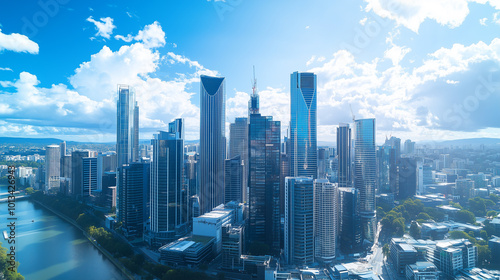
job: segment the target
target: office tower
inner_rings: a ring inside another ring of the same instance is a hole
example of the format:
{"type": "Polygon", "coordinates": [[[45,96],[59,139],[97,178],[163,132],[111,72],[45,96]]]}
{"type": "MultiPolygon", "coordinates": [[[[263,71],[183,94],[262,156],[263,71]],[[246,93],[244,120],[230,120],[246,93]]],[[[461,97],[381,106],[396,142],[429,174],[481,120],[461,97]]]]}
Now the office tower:
{"type": "Polygon", "coordinates": [[[376,168],[375,131],[375,119],[361,119],[355,121],[354,159],[354,187],[359,190],[360,196],[360,202],[359,204],[363,237],[369,241],[373,242],[374,240],[376,228],[376,220],[375,213],[376,209],[375,202],[376,174],[376,168]]]}
{"type": "Polygon", "coordinates": [[[417,184],[417,164],[415,159],[409,158],[401,158],[400,161],[398,173],[399,175],[399,181],[398,179],[399,184],[398,199],[403,200],[412,197],[416,194],[417,184]]]}
{"type": "Polygon", "coordinates": [[[103,174],[102,183],[102,193],[104,197],[103,199],[105,200],[104,204],[109,208],[116,207],[116,177],[117,173],[115,172],[106,172],[103,174]]]}
{"type": "Polygon", "coordinates": [[[149,216],[147,198],[147,193],[149,190],[150,162],[136,162],[120,167],[117,180],[120,187],[118,196],[120,197],[117,207],[118,221],[122,223],[125,236],[130,237],[140,238],[143,236],[145,223],[149,216]]]}
{"type": "Polygon", "coordinates": [[[247,202],[248,174],[248,118],[236,118],[234,123],[231,123],[229,129],[230,136],[229,141],[229,158],[231,159],[239,155],[243,166],[242,198],[241,202],[247,202]]]}
{"type": "Polygon", "coordinates": [[[314,194],[313,179],[308,177],[287,177],[285,185],[285,229],[284,254],[286,263],[300,266],[304,266],[314,262],[314,194]]]}
{"type": "Polygon", "coordinates": [[[332,263],[335,258],[337,234],[338,234],[338,191],[337,184],[333,184],[325,179],[318,179],[314,181],[314,228],[315,250],[315,256],[316,260],[325,263],[332,263]]]}
{"type": "Polygon", "coordinates": [[[318,148],[318,178],[321,179],[327,179],[327,175],[328,175],[327,171],[328,169],[329,153],[329,149],[324,147],[320,148],[318,148]]]}
{"type": "Polygon", "coordinates": [[[290,127],[291,149],[291,160],[290,171],[292,177],[308,177],[317,178],[317,116],[316,75],[313,73],[303,73],[295,72],[291,74],[291,83],[290,87],[291,93],[291,123],[290,127]]]}
{"type": "Polygon", "coordinates": [[[351,174],[351,130],[348,124],[340,124],[337,130],[337,147],[338,169],[338,183],[339,187],[352,187],[351,174]]]}
{"type": "Polygon", "coordinates": [[[441,154],[440,156],[440,160],[442,168],[439,168],[437,169],[450,168],[451,164],[450,155],[448,154],[441,154]]]}
{"type": "Polygon", "coordinates": [[[397,149],[387,145],[384,145],[379,147],[377,151],[378,179],[378,193],[384,193],[386,194],[391,193],[397,196],[398,194],[398,166],[397,153],[397,149]]]}
{"type": "Polygon", "coordinates": [[[225,160],[225,198],[224,203],[227,203],[231,201],[243,202],[243,194],[242,196],[243,190],[243,166],[240,155],[225,160]]]}
{"type": "Polygon", "coordinates": [[[432,169],[430,165],[419,161],[418,163],[417,161],[418,179],[418,194],[422,195],[426,193],[426,186],[433,183],[432,173],[432,169]]]}
{"type": "Polygon", "coordinates": [[[70,189],[71,183],[71,163],[72,159],[71,155],[64,155],[66,156],[61,156],[60,163],[60,192],[66,196],[70,195],[71,191],[70,189]]]}
{"type": "Polygon", "coordinates": [[[189,190],[189,196],[197,195],[199,192],[199,154],[195,152],[188,152],[185,156],[185,178],[186,178],[189,190]]]}
{"type": "Polygon", "coordinates": [[[272,117],[256,113],[250,115],[249,134],[249,222],[249,242],[252,243],[258,242],[266,244],[275,254],[279,253],[280,245],[280,157],[280,134],[281,126],[279,121],[273,121],[272,117]]]}
{"type": "Polygon", "coordinates": [[[391,147],[395,149],[395,156],[398,162],[401,157],[401,139],[393,136],[392,137],[388,139],[386,138],[384,145],[387,146],[391,147]]]}
{"type": "Polygon", "coordinates": [[[46,153],[45,160],[46,164],[45,181],[45,191],[49,191],[51,189],[59,189],[60,185],[60,147],[57,145],[50,145],[46,147],[46,153]]]}
{"type": "Polygon", "coordinates": [[[222,267],[229,270],[242,269],[241,256],[244,251],[244,225],[237,225],[227,224],[222,227],[222,267]]]}
{"type": "Polygon", "coordinates": [[[81,199],[83,190],[83,159],[90,156],[90,151],[72,151],[71,162],[71,195],[77,199],[81,199]]]}
{"type": "Polygon", "coordinates": [[[82,160],[83,171],[82,172],[83,175],[82,180],[82,191],[81,196],[84,200],[94,195],[97,188],[97,157],[83,157],[82,160]]]}
{"type": "Polygon", "coordinates": [[[153,149],[153,158],[151,169],[150,209],[151,227],[150,243],[154,246],[158,247],[180,237],[186,233],[188,222],[188,209],[187,204],[188,194],[188,190],[183,188],[184,146],[184,131],[182,119],[176,119],[174,122],[170,123],[168,132],[160,131],[152,141],[153,149]]]}
{"type": "Polygon", "coordinates": [[[405,154],[411,154],[415,153],[415,142],[413,142],[409,139],[404,142],[404,150],[405,154]]]}
{"type": "Polygon", "coordinates": [[[200,193],[200,210],[201,214],[209,212],[215,207],[224,202],[224,162],[226,153],[225,122],[225,78],[221,77],[213,77],[201,75],[200,90],[200,193]]]}
{"type": "Polygon", "coordinates": [[[113,153],[114,154],[98,154],[97,159],[97,190],[103,190],[102,186],[103,176],[105,172],[111,172],[116,171],[117,167],[117,155],[113,153]]]}
{"type": "Polygon", "coordinates": [[[120,167],[125,164],[137,161],[138,160],[139,144],[139,139],[138,116],[139,108],[135,99],[135,90],[131,87],[127,85],[118,85],[117,117],[117,166],[120,167]]]}
{"type": "Polygon", "coordinates": [[[345,254],[349,254],[357,252],[361,249],[362,241],[361,222],[359,212],[359,191],[355,188],[339,188],[340,214],[340,229],[339,236],[340,234],[339,242],[341,251],[345,254]]]}
{"type": "Polygon", "coordinates": [[[62,141],[59,146],[60,146],[60,154],[61,158],[65,156],[66,156],[66,142],[64,141],[62,141]]]}
{"type": "Polygon", "coordinates": [[[455,190],[454,195],[459,197],[459,200],[464,201],[468,201],[469,198],[473,197],[473,192],[475,188],[475,182],[469,179],[457,179],[455,182],[455,190]]]}

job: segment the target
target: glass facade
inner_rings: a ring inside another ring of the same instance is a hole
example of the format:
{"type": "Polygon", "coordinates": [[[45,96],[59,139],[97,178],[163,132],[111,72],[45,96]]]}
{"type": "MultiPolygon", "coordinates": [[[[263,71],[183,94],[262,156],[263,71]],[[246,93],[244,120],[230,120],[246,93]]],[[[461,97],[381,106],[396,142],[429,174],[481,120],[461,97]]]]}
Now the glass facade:
{"type": "Polygon", "coordinates": [[[243,167],[242,188],[242,200],[239,202],[247,202],[248,174],[248,118],[236,118],[234,123],[231,123],[229,131],[230,135],[229,142],[229,158],[231,159],[237,156],[240,156],[243,167]]]}
{"type": "Polygon", "coordinates": [[[153,159],[151,167],[150,209],[151,225],[151,239],[150,243],[157,247],[172,241],[186,233],[188,222],[188,190],[184,188],[183,181],[184,154],[183,125],[181,119],[176,119],[174,122],[170,123],[168,132],[160,131],[152,141],[153,149],[153,159]]]}
{"type": "Polygon", "coordinates": [[[340,212],[341,219],[340,220],[340,239],[339,237],[340,250],[345,254],[355,253],[360,251],[362,243],[361,223],[359,213],[359,193],[357,189],[353,188],[339,188],[340,212]]]}
{"type": "Polygon", "coordinates": [[[83,161],[83,184],[82,199],[86,199],[94,195],[94,193],[97,189],[97,158],[95,157],[87,157],[82,159],[83,161]]]}
{"type": "Polygon", "coordinates": [[[71,180],[70,184],[71,194],[73,196],[77,199],[81,199],[83,192],[83,158],[91,156],[89,151],[73,151],[71,157],[71,180]]]}
{"type": "Polygon", "coordinates": [[[314,222],[315,244],[315,254],[316,260],[325,263],[330,263],[334,262],[337,242],[338,209],[338,191],[337,184],[331,184],[327,179],[314,180],[314,222]]]}
{"type": "Polygon", "coordinates": [[[221,77],[213,77],[202,75],[200,85],[200,178],[200,191],[199,195],[200,209],[200,215],[209,212],[215,207],[224,203],[224,161],[226,157],[225,118],[225,78],[221,77]]]}
{"type": "Polygon", "coordinates": [[[242,196],[243,186],[242,184],[243,180],[243,167],[241,158],[238,154],[237,156],[225,160],[225,199],[224,203],[229,203],[227,202],[233,201],[242,202],[243,194],[242,196]]]}
{"type": "Polygon", "coordinates": [[[279,253],[280,245],[280,136],[281,126],[279,121],[273,121],[272,117],[261,116],[260,114],[250,114],[249,137],[249,217],[248,221],[249,229],[248,234],[249,242],[260,242],[269,246],[273,253],[279,253]]]}
{"type": "Polygon", "coordinates": [[[312,178],[296,177],[287,177],[285,185],[285,208],[284,253],[286,263],[301,266],[308,265],[314,262],[314,190],[312,178]]]}
{"type": "Polygon", "coordinates": [[[139,114],[139,109],[135,100],[135,90],[131,87],[127,85],[118,85],[117,116],[117,159],[118,167],[138,160],[139,145],[139,122],[138,118],[139,114]]]}
{"type": "Polygon", "coordinates": [[[295,72],[291,74],[291,83],[290,87],[291,93],[291,120],[290,127],[291,155],[290,174],[294,177],[303,176],[317,178],[317,110],[316,77],[315,73],[303,73],[295,72]]]}
{"type": "Polygon", "coordinates": [[[150,164],[149,162],[139,162],[123,166],[119,168],[118,177],[118,181],[122,188],[120,189],[121,193],[119,195],[121,198],[117,206],[120,210],[119,221],[123,223],[123,227],[126,236],[131,237],[140,238],[143,236],[145,223],[149,217],[148,201],[147,200],[149,188],[150,164]]]}
{"type": "Polygon", "coordinates": [[[377,169],[376,160],[375,131],[375,119],[363,119],[359,120],[355,120],[354,161],[354,187],[360,191],[360,202],[359,204],[362,228],[364,238],[370,241],[373,241],[375,236],[376,224],[375,212],[376,208],[375,201],[376,179],[376,173],[377,169]]]}
{"type": "Polygon", "coordinates": [[[337,130],[337,145],[338,167],[338,181],[339,187],[351,187],[352,184],[351,177],[351,130],[348,124],[340,124],[337,130]]]}

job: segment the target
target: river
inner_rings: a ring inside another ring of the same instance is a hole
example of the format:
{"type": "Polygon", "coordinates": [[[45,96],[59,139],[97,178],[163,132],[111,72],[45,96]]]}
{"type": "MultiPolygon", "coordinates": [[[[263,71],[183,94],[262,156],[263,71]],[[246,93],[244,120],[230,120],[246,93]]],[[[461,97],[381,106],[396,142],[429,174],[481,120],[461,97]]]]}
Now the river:
{"type": "MultiPolygon", "coordinates": [[[[16,224],[16,260],[20,262],[18,270],[27,280],[64,280],[68,279],[75,280],[100,279],[106,280],[125,279],[117,268],[88,241],[81,231],[48,210],[27,200],[16,202],[15,210],[16,224]]],[[[8,203],[0,203],[0,222],[2,231],[6,229],[8,213],[8,203]]],[[[4,248],[11,247],[2,236],[1,241],[4,248]]],[[[7,187],[0,185],[0,193],[7,193],[7,187]]]]}

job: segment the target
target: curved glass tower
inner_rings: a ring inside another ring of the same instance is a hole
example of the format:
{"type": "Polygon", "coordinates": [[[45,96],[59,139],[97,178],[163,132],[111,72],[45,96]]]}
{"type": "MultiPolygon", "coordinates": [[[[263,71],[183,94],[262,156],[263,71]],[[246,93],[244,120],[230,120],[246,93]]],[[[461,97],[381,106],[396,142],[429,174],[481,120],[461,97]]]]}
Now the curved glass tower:
{"type": "Polygon", "coordinates": [[[117,117],[117,162],[118,167],[138,160],[139,129],[138,126],[139,125],[138,116],[139,108],[135,99],[135,90],[131,87],[127,85],[118,85],[117,117]]]}
{"type": "Polygon", "coordinates": [[[367,240],[372,241],[374,240],[376,225],[375,211],[376,209],[375,200],[376,178],[376,169],[377,171],[376,160],[375,133],[375,119],[363,119],[359,120],[355,120],[354,159],[354,187],[360,191],[360,212],[363,236],[367,240]]]}
{"type": "Polygon", "coordinates": [[[290,172],[292,177],[308,177],[317,178],[317,105],[316,82],[316,75],[313,73],[303,73],[295,72],[291,74],[291,83],[290,87],[291,95],[291,123],[290,127],[291,147],[291,155],[290,172]]]}
{"type": "Polygon", "coordinates": [[[200,85],[200,174],[200,215],[209,212],[215,207],[224,203],[224,166],[226,142],[225,135],[225,77],[213,77],[202,75],[200,85]]]}

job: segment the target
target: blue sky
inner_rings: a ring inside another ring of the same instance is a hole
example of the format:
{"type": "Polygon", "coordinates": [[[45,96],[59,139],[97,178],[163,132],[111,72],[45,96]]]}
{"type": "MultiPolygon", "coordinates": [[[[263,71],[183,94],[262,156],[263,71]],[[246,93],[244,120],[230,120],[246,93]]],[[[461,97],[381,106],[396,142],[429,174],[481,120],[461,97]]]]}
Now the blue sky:
{"type": "Polygon", "coordinates": [[[390,135],[419,141],[482,137],[500,137],[500,67],[500,0],[462,0],[418,1],[396,0],[325,1],[197,0],[185,1],[102,1],[48,0],[34,1],[2,1],[0,10],[0,135],[20,137],[57,137],[68,140],[85,141],[113,141],[116,128],[116,84],[130,84],[136,88],[141,120],[141,138],[148,139],[157,130],[164,129],[173,118],[182,117],[186,119],[186,139],[198,139],[199,121],[199,74],[220,75],[226,77],[227,109],[227,123],[247,114],[248,95],[251,90],[252,66],[255,65],[261,100],[261,112],[282,121],[284,134],[289,122],[289,76],[293,71],[314,71],[318,76],[318,137],[320,141],[334,142],[336,125],[352,120],[350,106],[356,118],[375,117],[377,121],[377,142],[390,135]]]}

